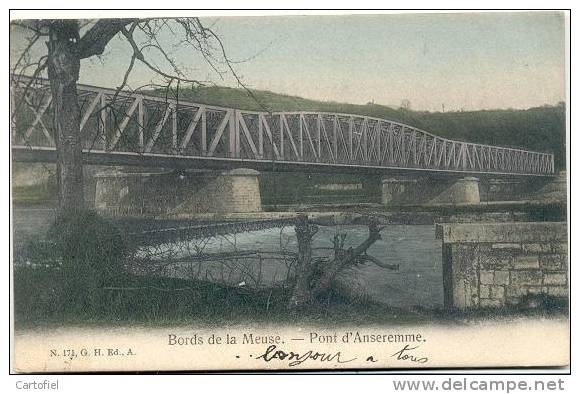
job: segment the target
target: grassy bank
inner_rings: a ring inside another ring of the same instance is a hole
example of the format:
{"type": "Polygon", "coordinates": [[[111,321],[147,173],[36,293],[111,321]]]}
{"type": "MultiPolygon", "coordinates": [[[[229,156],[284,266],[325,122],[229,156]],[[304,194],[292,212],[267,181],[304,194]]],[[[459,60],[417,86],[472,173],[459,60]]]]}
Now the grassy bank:
{"type": "Polygon", "coordinates": [[[24,186],[15,186],[12,190],[12,200],[15,206],[20,206],[34,207],[41,206],[55,206],[57,193],[55,181],[47,180],[47,183],[38,185],[24,186]]]}
{"type": "Polygon", "coordinates": [[[15,298],[15,325],[18,330],[40,326],[107,326],[128,325],[167,326],[193,323],[199,326],[223,326],[246,323],[257,324],[267,323],[324,325],[329,326],[348,324],[357,325],[386,324],[410,324],[428,321],[428,315],[391,308],[365,300],[349,300],[336,293],[330,294],[326,301],[297,311],[289,311],[287,307],[289,292],[283,289],[252,291],[206,282],[166,278],[140,277],[122,274],[105,287],[97,290],[90,302],[76,303],[72,294],[66,294],[67,284],[63,283],[63,278],[57,269],[42,267],[21,267],[15,270],[14,280],[15,298]]]}

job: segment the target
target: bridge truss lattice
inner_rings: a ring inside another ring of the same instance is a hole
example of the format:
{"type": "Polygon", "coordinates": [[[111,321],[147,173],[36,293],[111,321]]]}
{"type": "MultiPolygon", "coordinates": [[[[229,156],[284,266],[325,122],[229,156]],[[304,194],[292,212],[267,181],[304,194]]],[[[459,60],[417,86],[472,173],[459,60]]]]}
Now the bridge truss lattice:
{"type": "MultiPolygon", "coordinates": [[[[242,166],[246,163],[274,162],[278,164],[387,169],[402,169],[451,172],[538,175],[551,175],[554,171],[554,159],[552,154],[446,139],[408,125],[389,120],[352,114],[317,112],[263,112],[216,106],[139,93],[120,92],[110,89],[78,84],[78,92],[81,109],[80,129],[83,151],[97,156],[143,158],[167,158],[187,160],[201,159],[233,162],[242,166]]],[[[28,104],[12,116],[12,150],[39,152],[53,151],[57,148],[52,124],[52,97],[48,83],[44,79],[27,87],[25,97],[21,97],[28,80],[20,78],[21,84],[12,85],[13,100],[23,99],[28,104]]]]}

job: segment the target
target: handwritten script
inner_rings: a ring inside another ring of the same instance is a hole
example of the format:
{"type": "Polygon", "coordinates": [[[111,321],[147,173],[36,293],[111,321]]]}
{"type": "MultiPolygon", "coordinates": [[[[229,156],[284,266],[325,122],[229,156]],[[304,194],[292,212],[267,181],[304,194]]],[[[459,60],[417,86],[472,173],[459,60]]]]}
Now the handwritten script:
{"type": "Polygon", "coordinates": [[[347,359],[342,355],[340,351],[333,353],[322,353],[311,350],[302,353],[298,353],[291,351],[286,351],[278,349],[276,345],[270,345],[263,354],[256,357],[256,359],[261,359],[266,362],[270,362],[274,360],[288,361],[288,367],[296,366],[301,364],[308,360],[318,361],[324,363],[332,363],[345,364],[356,360],[357,358],[347,359]]]}
{"type": "Polygon", "coordinates": [[[411,347],[409,345],[405,345],[402,349],[398,351],[391,355],[391,357],[396,357],[397,360],[405,360],[413,362],[422,364],[428,362],[428,358],[416,355],[413,351],[420,347],[419,346],[411,347]]]}

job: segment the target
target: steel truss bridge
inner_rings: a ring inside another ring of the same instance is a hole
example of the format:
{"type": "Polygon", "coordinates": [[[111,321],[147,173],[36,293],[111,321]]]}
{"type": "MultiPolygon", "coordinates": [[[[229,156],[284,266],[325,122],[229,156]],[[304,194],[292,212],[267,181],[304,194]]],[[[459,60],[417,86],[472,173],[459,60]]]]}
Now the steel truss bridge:
{"type": "MultiPolygon", "coordinates": [[[[555,172],[553,154],[450,140],[395,121],[351,114],[316,112],[262,112],[215,106],[138,93],[121,91],[85,85],[77,85],[81,112],[80,127],[84,161],[89,164],[136,165],[182,168],[224,168],[245,167],[267,170],[324,171],[328,170],[419,171],[449,173],[524,175],[551,175],[555,172]]],[[[55,134],[52,125],[52,98],[48,80],[33,82],[20,76],[20,82],[11,86],[12,102],[24,102],[12,117],[12,145],[13,159],[19,161],[54,161],[56,157],[55,134]]]]}

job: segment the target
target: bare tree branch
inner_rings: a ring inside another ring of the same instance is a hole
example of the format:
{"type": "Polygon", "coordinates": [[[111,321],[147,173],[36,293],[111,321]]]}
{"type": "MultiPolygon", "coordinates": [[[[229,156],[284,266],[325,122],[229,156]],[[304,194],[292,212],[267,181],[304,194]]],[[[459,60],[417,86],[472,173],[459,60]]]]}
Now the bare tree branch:
{"type": "Polygon", "coordinates": [[[383,268],[391,270],[398,270],[400,266],[399,264],[390,264],[382,262],[382,261],[375,257],[367,254],[365,254],[360,257],[361,260],[365,261],[369,261],[382,268],[383,268]]]}
{"type": "Polygon", "coordinates": [[[220,38],[210,29],[204,28],[205,32],[206,31],[214,37],[218,43],[222,53],[222,55],[229,69],[234,76],[237,82],[250,96],[252,98],[264,109],[269,112],[272,111],[264,104],[258,98],[241,80],[237,73],[234,69],[232,63],[227,56],[225,48],[220,38]]]}
{"type": "Polygon", "coordinates": [[[40,36],[48,36],[48,24],[41,20],[32,20],[28,21],[13,21],[10,23],[14,26],[18,26],[31,31],[40,36]]]}
{"type": "Polygon", "coordinates": [[[120,31],[127,40],[131,46],[133,50],[133,56],[157,74],[164,77],[170,82],[174,80],[178,80],[195,84],[199,84],[199,81],[192,79],[182,77],[178,75],[173,75],[166,72],[155,66],[149,61],[145,57],[141,49],[135,40],[133,34],[136,24],[134,24],[128,31],[123,25],[120,31]]]}
{"type": "Polygon", "coordinates": [[[82,59],[97,55],[101,55],[110,41],[127,25],[135,21],[137,19],[100,19],[82,36],[78,45],[79,57],[82,59]]]}
{"type": "Polygon", "coordinates": [[[40,34],[36,33],[32,36],[32,37],[28,39],[28,44],[23,51],[16,62],[13,68],[12,73],[13,73],[12,78],[14,78],[17,74],[18,69],[19,71],[19,67],[23,60],[29,56],[31,48],[37,43],[41,36],[40,34]]]}

